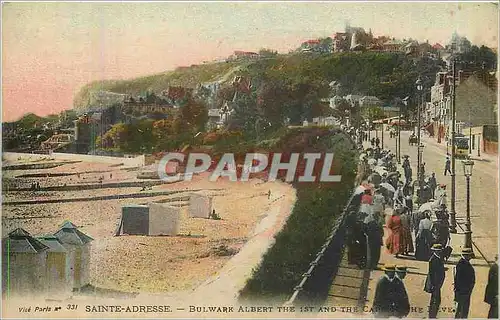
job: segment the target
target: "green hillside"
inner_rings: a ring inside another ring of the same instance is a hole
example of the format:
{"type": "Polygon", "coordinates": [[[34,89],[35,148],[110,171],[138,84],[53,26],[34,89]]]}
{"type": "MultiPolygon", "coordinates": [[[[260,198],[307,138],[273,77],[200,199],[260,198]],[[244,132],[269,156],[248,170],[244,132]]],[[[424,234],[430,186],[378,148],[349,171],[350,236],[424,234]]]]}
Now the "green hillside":
{"type": "Polygon", "coordinates": [[[155,92],[159,92],[166,89],[169,86],[177,86],[194,87],[199,83],[222,80],[228,80],[223,78],[231,75],[232,70],[243,64],[241,62],[224,62],[219,63],[195,65],[188,67],[180,67],[175,70],[148,76],[125,80],[111,80],[95,81],[84,86],[77,94],[74,99],[74,106],[76,110],[81,111],[85,109],[90,98],[92,92],[104,91],[122,94],[139,94],[149,90],[155,92]]]}
{"type": "MultiPolygon", "coordinates": [[[[93,82],[83,87],[74,99],[74,108],[78,112],[109,107],[123,100],[123,94],[143,94],[147,91],[158,93],[170,86],[196,87],[199,83],[218,81],[224,82],[231,81],[235,75],[246,76],[251,79],[252,87],[251,94],[237,103],[239,111],[235,121],[255,128],[255,115],[261,113],[273,126],[280,125],[287,116],[292,123],[302,123],[303,118],[307,119],[323,115],[326,111],[324,103],[319,102],[332,94],[328,84],[333,80],[341,85],[341,92],[335,93],[341,95],[354,94],[376,96],[388,103],[395,97],[416,96],[414,81],[420,75],[426,88],[430,88],[434,81],[436,72],[445,66],[443,61],[426,58],[411,58],[403,54],[368,52],[362,53],[348,53],[330,54],[289,54],[254,60],[217,63],[178,68],[174,71],[127,80],[110,80],[93,82]],[[262,110],[254,110],[256,106],[262,110]]],[[[226,100],[233,95],[229,86],[220,93],[226,100]]]]}

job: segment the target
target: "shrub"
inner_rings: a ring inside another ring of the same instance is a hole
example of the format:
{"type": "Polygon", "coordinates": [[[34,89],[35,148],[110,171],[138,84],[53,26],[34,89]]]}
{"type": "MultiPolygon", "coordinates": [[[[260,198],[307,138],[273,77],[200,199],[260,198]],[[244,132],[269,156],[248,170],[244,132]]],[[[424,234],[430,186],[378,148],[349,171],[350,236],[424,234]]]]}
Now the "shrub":
{"type": "Polygon", "coordinates": [[[278,145],[290,152],[307,149],[321,151],[334,152],[336,172],[342,175],[342,181],[338,183],[318,183],[296,184],[297,199],[292,212],[284,228],[276,235],[274,244],[264,256],[262,262],[253,272],[252,276],[240,293],[240,300],[268,299],[277,300],[287,298],[292,294],[294,288],[300,281],[303,275],[330,233],[335,222],[341,213],[349,198],[353,187],[356,174],[356,153],[347,137],[337,131],[312,128],[295,130],[285,135],[278,145]]]}

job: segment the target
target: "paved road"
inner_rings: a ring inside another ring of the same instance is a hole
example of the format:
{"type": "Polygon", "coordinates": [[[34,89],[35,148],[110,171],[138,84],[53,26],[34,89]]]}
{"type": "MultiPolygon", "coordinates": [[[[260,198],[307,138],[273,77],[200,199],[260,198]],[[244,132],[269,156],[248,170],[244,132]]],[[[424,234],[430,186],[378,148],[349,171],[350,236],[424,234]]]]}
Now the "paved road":
{"type": "MultiPolygon", "coordinates": [[[[471,180],[471,218],[473,242],[487,261],[493,261],[498,249],[498,158],[485,155],[478,157],[473,154],[472,158],[475,163],[471,180]]],[[[423,153],[423,161],[426,165],[425,167],[426,173],[435,172],[438,183],[444,183],[447,185],[448,203],[451,199],[451,176],[444,176],[444,168],[446,157],[446,151],[443,143],[439,144],[432,138],[424,136],[421,140],[425,147],[423,153]]],[[[457,159],[456,164],[456,208],[458,224],[464,228],[466,212],[466,181],[464,176],[462,163],[457,159]]],[[[409,132],[401,132],[401,155],[409,154],[415,180],[416,177],[417,147],[408,145],[409,132]]],[[[389,139],[388,132],[384,132],[384,146],[395,152],[395,139],[389,139]]]]}

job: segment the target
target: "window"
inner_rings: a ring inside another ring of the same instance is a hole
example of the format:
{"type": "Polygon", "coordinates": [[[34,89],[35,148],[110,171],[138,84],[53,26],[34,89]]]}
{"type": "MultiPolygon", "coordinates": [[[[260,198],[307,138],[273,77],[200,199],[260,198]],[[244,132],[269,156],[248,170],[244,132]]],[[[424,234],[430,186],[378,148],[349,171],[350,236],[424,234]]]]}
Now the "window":
{"type": "Polygon", "coordinates": [[[455,144],[457,148],[463,149],[467,149],[469,148],[468,139],[464,138],[455,138],[455,144]]]}

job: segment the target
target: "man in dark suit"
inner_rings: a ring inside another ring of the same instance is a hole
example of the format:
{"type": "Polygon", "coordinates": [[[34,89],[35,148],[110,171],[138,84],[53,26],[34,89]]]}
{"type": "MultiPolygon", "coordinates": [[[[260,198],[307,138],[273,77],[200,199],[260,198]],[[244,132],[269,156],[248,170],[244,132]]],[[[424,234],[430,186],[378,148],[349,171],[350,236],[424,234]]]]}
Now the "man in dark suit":
{"type": "Polygon", "coordinates": [[[489,303],[490,307],[488,315],[488,318],[493,318],[498,319],[498,266],[497,262],[498,258],[498,254],[495,257],[495,262],[490,268],[488,276],[488,282],[486,287],[485,294],[484,302],[489,303]]]}
{"type": "Polygon", "coordinates": [[[440,244],[434,244],[432,247],[432,251],[433,253],[429,261],[429,269],[425,283],[424,291],[431,294],[430,304],[429,309],[429,318],[436,318],[439,308],[441,301],[441,288],[444,282],[445,276],[444,262],[441,257],[442,245],[440,244]]]}
{"type": "Polygon", "coordinates": [[[396,293],[395,296],[398,300],[396,304],[395,317],[402,318],[408,316],[410,309],[410,305],[408,296],[403,280],[406,276],[407,268],[404,266],[396,266],[396,274],[395,278],[393,282],[396,289],[395,290],[396,293]]]}
{"type": "Polygon", "coordinates": [[[464,248],[461,253],[461,257],[454,270],[454,291],[455,295],[454,299],[457,304],[456,309],[455,318],[467,319],[469,312],[470,300],[471,296],[475,283],[475,272],[473,267],[470,262],[473,254],[472,249],[468,248],[464,248]]]}
{"type": "Polygon", "coordinates": [[[397,303],[398,303],[396,291],[398,287],[394,284],[395,278],[395,265],[385,265],[382,269],[386,272],[379,280],[377,283],[372,309],[375,318],[387,318],[392,316],[396,316],[397,303]]]}

